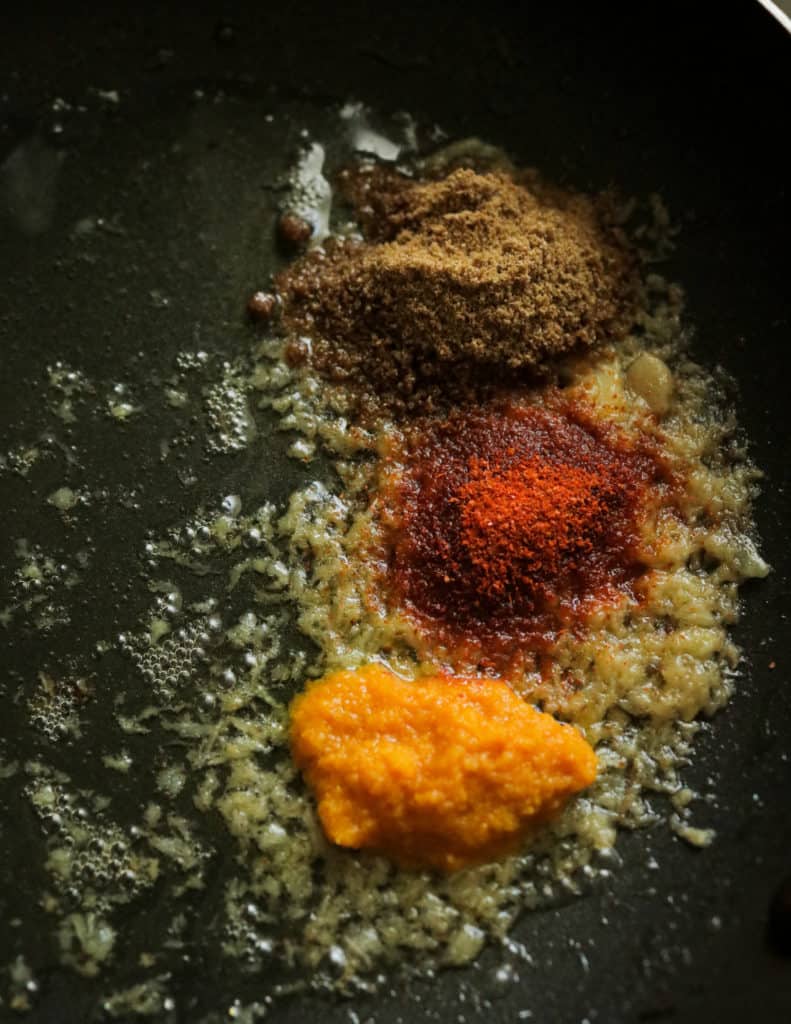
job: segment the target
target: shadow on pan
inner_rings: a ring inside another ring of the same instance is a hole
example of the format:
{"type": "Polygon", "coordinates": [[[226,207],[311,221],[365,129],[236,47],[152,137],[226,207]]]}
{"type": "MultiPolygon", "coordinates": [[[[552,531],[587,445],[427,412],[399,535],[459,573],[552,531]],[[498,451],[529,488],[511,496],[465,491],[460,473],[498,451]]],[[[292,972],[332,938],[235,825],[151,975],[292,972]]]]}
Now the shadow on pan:
{"type": "MultiPolygon", "coordinates": [[[[738,380],[737,411],[766,479],[756,515],[773,576],[745,592],[745,614],[736,634],[749,659],[735,699],[700,743],[691,783],[715,779],[716,802],[702,812],[719,837],[703,854],[658,831],[649,838],[659,869],[649,869],[645,835],[622,837],[623,868],[584,899],[525,919],[516,932],[534,956],[519,981],[498,987],[493,960],[425,982],[396,980],[377,996],[330,1003],[307,995],[277,1003],[272,1020],[477,1021],[779,1021],[791,1019],[791,975],[781,895],[769,902],[791,870],[789,655],[786,648],[789,586],[788,517],[788,382],[791,377],[787,234],[788,37],[757,4],[666,4],[598,14],[588,5],[355,4],[219,5],[212,14],[138,4],[123,13],[74,8],[41,18],[20,10],[0,16],[0,434],[3,452],[34,438],[58,451],[30,476],[3,473],[0,556],[11,567],[19,536],[48,540],[61,550],[91,549],[93,574],[68,602],[66,623],[41,633],[11,625],[2,630],[2,765],[36,760],[42,739],[26,722],[26,694],[44,665],[69,665],[104,638],[124,631],[144,611],[133,585],[148,532],[162,528],[218,488],[196,465],[189,494],[160,459],[155,439],[165,427],[152,413],[131,424],[121,444],[116,427],[96,420],[90,453],[53,422],[44,382],[53,365],[79,366],[93,379],[131,381],[132,390],[163,380],[187,337],[220,359],[246,344],[240,314],[246,294],[266,281],[275,265],[269,231],[277,204],[276,159],[264,130],[265,115],[359,99],[382,112],[401,108],[457,137],[476,134],[562,181],[593,190],[615,183],[627,195],[659,191],[683,228],[670,272],[687,290],[694,354],[709,365],[720,364],[738,380]],[[86,513],[77,537],[45,505],[73,456],[107,492],[126,496],[86,513]],[[74,234],[96,229],[111,242],[87,255],[74,234]],[[195,130],[195,100],[222,93],[239,102],[211,105],[195,130]]],[[[2,963],[24,954],[39,984],[26,1019],[63,1024],[101,1019],[106,978],[86,979],[58,966],[51,921],[40,905],[49,890],[40,827],[18,790],[18,774],[4,782],[0,903],[2,963]]],[[[175,1008],[158,1016],[188,1022],[263,997],[268,985],[185,945],[165,968],[175,1008]]],[[[223,470],[222,487],[257,479],[261,497],[282,499],[293,484],[291,465],[274,439],[266,468],[239,457],[223,470]]],[[[97,755],[108,720],[98,711],[78,744],[53,746],[46,756],[89,786],[104,769],[97,755]]],[[[152,933],[169,927],[150,892],[122,922],[136,956],[152,933]]],[[[142,798],[129,775],[118,808],[137,812],[142,798]]],[[[0,984],[0,1019],[13,1019],[9,973],[0,984]]],[[[120,959],[108,972],[128,981],[135,966],[120,959]]],[[[212,920],[196,911],[195,932],[212,920]]],[[[123,692],[123,668],[113,682],[123,692]]]]}

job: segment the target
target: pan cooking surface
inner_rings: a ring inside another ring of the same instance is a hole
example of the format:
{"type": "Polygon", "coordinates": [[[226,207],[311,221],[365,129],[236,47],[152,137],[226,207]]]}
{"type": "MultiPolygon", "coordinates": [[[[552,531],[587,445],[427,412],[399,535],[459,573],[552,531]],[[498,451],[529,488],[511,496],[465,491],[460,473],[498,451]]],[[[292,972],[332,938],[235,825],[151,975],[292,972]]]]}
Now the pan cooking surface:
{"type": "MultiPolygon", "coordinates": [[[[788,325],[780,235],[785,207],[773,116],[784,98],[770,71],[786,39],[756,10],[714,47],[702,28],[562,23],[549,15],[483,20],[474,8],[409,15],[402,7],[376,15],[352,11],[345,21],[301,11],[234,16],[225,22],[138,12],[132,20],[92,17],[51,23],[48,47],[24,16],[4,33],[0,90],[1,452],[3,594],[0,607],[14,607],[2,632],[3,905],[2,963],[23,956],[36,984],[29,1020],[102,1020],[104,998],[146,976],[139,956],[170,939],[155,1019],[228,1019],[229,1008],[261,1002],[281,977],[245,974],[233,961],[219,960],[209,935],[222,894],[223,860],[235,853],[219,822],[207,815],[197,844],[219,850],[203,890],[182,897],[184,926],[175,930],[168,878],[158,880],[118,912],[115,957],[94,980],[58,966],[56,916],[47,911],[46,834],[25,793],[39,761],[71,775],[73,788],[112,793],[112,815],[123,835],[160,791],[156,778],[174,739],[158,732],[127,737],[134,769],[105,764],[122,697],[133,703],[140,681],[115,640],[139,628],[153,601],[142,575],[147,543],[198,506],[242,493],[249,506],[285,499],[300,474],[286,454],[290,440],[259,415],[255,440],[213,417],[204,390],[234,384],[223,366],[246,354],[251,336],[240,315],[246,296],[265,283],[277,260],[270,236],[286,164],[328,107],[358,96],[378,110],[412,110],[423,125],[438,122],[453,136],[479,134],[570,185],[598,189],[613,181],[627,194],[660,191],[683,228],[670,274],[686,287],[696,355],[710,365],[720,363],[738,379],[737,414],[768,477],[757,510],[764,551],[776,570],[766,583],[745,590],[745,614],[736,636],[749,657],[736,697],[701,740],[690,780],[718,797],[698,815],[719,836],[702,855],[660,830],[621,837],[623,865],[582,900],[524,919],[514,934],[530,957],[487,951],[475,967],[427,981],[393,981],[377,996],[332,1003],[304,995],[276,1003],[271,1019],[396,1020],[731,1020],[760,1001],[766,1020],[780,1020],[791,1003],[791,964],[764,943],[769,900],[791,865],[786,738],[791,721],[783,643],[788,570],[784,531],[788,474],[783,448],[788,325]],[[28,702],[48,679],[70,687],[36,719],[28,702]],[[733,82],[734,56],[753,71],[733,82]],[[197,420],[179,404],[185,391],[197,420]]],[[[18,968],[0,991],[3,1016],[29,980],[18,968]]]]}

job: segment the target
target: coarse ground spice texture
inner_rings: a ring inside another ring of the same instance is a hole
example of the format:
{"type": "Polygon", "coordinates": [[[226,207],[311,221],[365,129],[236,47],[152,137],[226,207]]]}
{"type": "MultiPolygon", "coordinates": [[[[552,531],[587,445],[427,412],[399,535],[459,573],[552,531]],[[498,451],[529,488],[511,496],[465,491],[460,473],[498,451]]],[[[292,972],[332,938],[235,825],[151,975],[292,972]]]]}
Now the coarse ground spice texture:
{"type": "Polygon", "coordinates": [[[580,404],[564,401],[561,393],[544,392],[544,406],[510,400],[491,407],[455,413],[443,421],[411,429],[405,449],[392,456],[406,466],[397,486],[379,498],[387,507],[393,535],[392,581],[396,597],[420,620],[422,628],[456,639],[485,639],[491,656],[519,645],[545,648],[560,630],[584,619],[594,602],[611,602],[625,594],[644,569],[636,552],[638,525],[655,502],[671,493],[671,477],[650,445],[634,443],[600,422],[580,404]]]}
{"type": "Polygon", "coordinates": [[[342,174],[340,186],[363,228],[366,240],[335,239],[309,253],[278,278],[283,326],[291,338],[290,357],[296,361],[308,355],[304,339],[310,338],[310,362],[323,376],[374,392],[389,406],[424,404],[427,384],[459,388],[471,377],[532,369],[565,352],[623,336],[634,317],[634,262],[618,231],[611,225],[606,203],[544,186],[537,177],[497,170],[456,169],[435,180],[416,180],[378,166],[361,166],[342,174]]]}

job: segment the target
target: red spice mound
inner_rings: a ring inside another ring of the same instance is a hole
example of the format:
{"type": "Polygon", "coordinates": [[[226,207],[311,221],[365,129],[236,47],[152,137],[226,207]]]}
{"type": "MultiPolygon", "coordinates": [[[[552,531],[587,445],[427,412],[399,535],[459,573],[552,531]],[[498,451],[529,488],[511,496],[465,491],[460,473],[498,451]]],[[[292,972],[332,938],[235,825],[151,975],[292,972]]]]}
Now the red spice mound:
{"type": "Polygon", "coordinates": [[[278,278],[283,326],[293,339],[308,336],[312,339],[311,363],[325,376],[375,390],[389,401],[406,400],[428,382],[456,387],[459,375],[480,376],[481,366],[490,370],[531,369],[577,346],[587,346],[623,335],[631,322],[634,286],[633,259],[617,232],[608,223],[603,203],[544,186],[524,175],[458,169],[437,180],[417,181],[379,167],[349,171],[342,184],[366,233],[366,242],[333,241],[307,254],[278,278]]]}
{"type": "Polygon", "coordinates": [[[459,508],[463,549],[486,596],[507,595],[514,587],[522,585],[537,593],[545,588],[547,581],[557,580],[568,569],[590,554],[604,521],[614,510],[618,497],[614,482],[599,470],[561,463],[553,464],[532,456],[507,466],[473,456],[468,463],[469,475],[453,499],[459,508]]]}
{"type": "Polygon", "coordinates": [[[412,432],[397,491],[382,496],[395,525],[393,534],[392,579],[397,598],[424,627],[446,642],[464,641],[485,642],[489,651],[508,648],[515,641],[538,648],[551,643],[559,630],[583,619],[596,602],[608,602],[627,592],[644,569],[637,556],[638,529],[648,486],[666,487],[670,479],[658,460],[646,447],[634,447],[612,429],[593,420],[584,410],[556,396],[544,406],[509,403],[470,412],[457,412],[432,429],[412,432]]]}

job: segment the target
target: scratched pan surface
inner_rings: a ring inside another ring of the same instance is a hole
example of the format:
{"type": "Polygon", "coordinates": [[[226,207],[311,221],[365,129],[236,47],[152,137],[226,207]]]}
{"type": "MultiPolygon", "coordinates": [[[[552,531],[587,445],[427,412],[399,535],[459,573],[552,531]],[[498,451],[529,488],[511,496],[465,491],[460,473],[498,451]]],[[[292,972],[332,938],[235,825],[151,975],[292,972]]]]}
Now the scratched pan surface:
{"type": "MultiPolygon", "coordinates": [[[[688,778],[717,795],[697,819],[718,831],[716,844],[701,854],[663,829],[620,838],[623,866],[582,900],[526,918],[516,931],[534,958],[516,983],[498,984],[493,953],[472,969],[445,973],[430,983],[393,981],[378,997],[335,1002],[299,996],[272,1009],[270,1020],[488,1021],[782,1021],[791,1019],[791,961],[765,940],[769,901],[791,866],[791,698],[786,615],[789,591],[787,423],[791,373],[788,289],[787,121],[789,40],[755,3],[698,6],[694,22],[682,5],[634,5],[632,13],[598,18],[567,5],[536,4],[517,13],[491,5],[302,5],[227,7],[211,14],[133,6],[128,13],[70,11],[37,18],[21,9],[0,19],[0,451],[18,450],[33,438],[54,452],[24,476],[1,474],[0,550],[7,587],[21,535],[70,556],[89,543],[92,561],[67,603],[68,623],[37,632],[17,617],[0,630],[0,757],[5,764],[43,757],[89,787],[105,772],[98,757],[109,711],[88,707],[81,742],[51,746],[27,721],[26,698],[42,667],[75,662],[104,638],[132,628],[145,607],[138,572],[147,530],[160,530],[206,498],[239,490],[280,501],[298,479],[281,437],[272,437],[265,459],[245,453],[209,461],[189,451],[178,474],[158,447],[171,425],[161,404],[119,428],[111,417],[95,417],[88,440],[52,417],[45,386],[46,368],[59,361],[81,368],[93,381],[126,381],[138,397],[168,374],[187,341],[218,358],[232,357],[250,341],[239,314],[246,296],[276,265],[269,234],[278,196],[271,188],[287,149],[321,108],[353,97],[385,112],[403,108],[457,137],[478,134],[561,180],[588,189],[615,183],[628,195],[660,191],[684,228],[669,272],[686,286],[695,353],[709,365],[721,363],[740,383],[732,398],[767,482],[756,513],[773,576],[745,590],[745,613],[737,633],[748,659],[736,698],[702,739],[688,778]],[[71,472],[105,495],[81,512],[78,532],[66,528],[45,499],[71,472]]],[[[42,836],[16,774],[3,782],[0,828],[0,962],[24,953],[41,986],[27,1019],[63,1024],[101,1019],[100,992],[135,979],[133,958],[162,921],[154,889],[122,916],[122,950],[102,980],[87,980],[57,966],[50,920],[38,904],[46,885],[42,836]]],[[[201,935],[210,926],[211,881],[192,909],[195,944],[167,967],[175,1008],[161,1019],[189,1021],[265,995],[268,976],[247,977],[215,959],[201,935]]],[[[121,820],[144,800],[133,773],[121,780],[114,809],[121,820]]],[[[120,659],[110,674],[119,693],[138,684],[120,659]]],[[[6,974],[0,980],[0,1020],[13,1019],[6,974]]],[[[211,843],[230,857],[219,831],[211,843]]]]}

